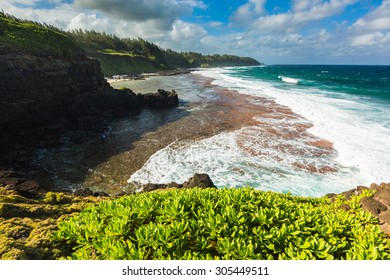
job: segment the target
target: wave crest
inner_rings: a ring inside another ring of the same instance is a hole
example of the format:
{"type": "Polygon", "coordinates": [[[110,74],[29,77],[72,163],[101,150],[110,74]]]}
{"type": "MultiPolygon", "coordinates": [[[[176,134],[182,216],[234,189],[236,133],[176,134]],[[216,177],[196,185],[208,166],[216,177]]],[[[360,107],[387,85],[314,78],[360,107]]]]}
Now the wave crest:
{"type": "Polygon", "coordinates": [[[297,84],[301,81],[300,80],[293,78],[282,76],[278,76],[278,78],[282,80],[282,81],[288,83],[297,84]]]}

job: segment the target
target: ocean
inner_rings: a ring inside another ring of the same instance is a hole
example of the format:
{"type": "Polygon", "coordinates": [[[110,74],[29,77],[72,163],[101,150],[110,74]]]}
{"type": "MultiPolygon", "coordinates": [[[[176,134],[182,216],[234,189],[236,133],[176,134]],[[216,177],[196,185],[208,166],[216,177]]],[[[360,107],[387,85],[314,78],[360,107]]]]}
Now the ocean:
{"type": "MultiPolygon", "coordinates": [[[[209,87],[229,92],[228,96],[240,99],[248,110],[243,111],[239,108],[218,112],[242,123],[232,128],[216,132],[212,135],[190,139],[179,139],[154,153],[141,168],[130,176],[128,182],[153,183],[183,182],[194,173],[207,173],[218,187],[234,187],[251,186],[261,190],[267,190],[298,195],[317,197],[330,193],[338,193],[362,185],[368,186],[372,183],[390,182],[390,66],[344,66],[322,65],[266,65],[253,67],[235,67],[197,70],[193,73],[194,79],[208,79],[210,83],[209,87]]],[[[218,111],[215,104],[219,102],[227,104],[222,98],[214,100],[214,111],[218,111]]],[[[200,104],[187,110],[201,110],[205,107],[200,104]]]]}

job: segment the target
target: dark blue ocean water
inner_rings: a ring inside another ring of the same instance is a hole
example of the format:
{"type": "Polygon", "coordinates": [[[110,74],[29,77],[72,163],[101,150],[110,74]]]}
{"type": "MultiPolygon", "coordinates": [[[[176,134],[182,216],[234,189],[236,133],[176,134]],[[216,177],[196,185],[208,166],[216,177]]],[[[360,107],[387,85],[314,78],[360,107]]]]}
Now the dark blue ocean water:
{"type": "Polygon", "coordinates": [[[269,65],[271,66],[246,68],[234,68],[234,72],[230,73],[231,76],[252,79],[260,79],[266,81],[273,82],[277,84],[281,82],[286,81],[278,86],[286,87],[294,83],[295,88],[313,88],[325,90],[331,92],[338,92],[345,93],[359,97],[372,99],[372,101],[383,102],[390,102],[390,66],[370,66],[348,65],[269,65]]]}

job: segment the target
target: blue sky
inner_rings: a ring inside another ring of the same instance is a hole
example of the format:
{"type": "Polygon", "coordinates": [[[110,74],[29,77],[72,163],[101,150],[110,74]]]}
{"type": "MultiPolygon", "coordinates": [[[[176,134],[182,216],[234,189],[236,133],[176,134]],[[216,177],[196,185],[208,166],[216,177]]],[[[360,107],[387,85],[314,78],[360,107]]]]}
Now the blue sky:
{"type": "Polygon", "coordinates": [[[141,37],[165,47],[180,51],[195,51],[205,53],[225,53],[252,57],[269,64],[390,64],[390,0],[293,0],[289,1],[249,0],[120,0],[1,0],[0,9],[21,18],[26,18],[54,25],[66,30],[79,29],[92,29],[114,34],[120,37],[141,37]]]}

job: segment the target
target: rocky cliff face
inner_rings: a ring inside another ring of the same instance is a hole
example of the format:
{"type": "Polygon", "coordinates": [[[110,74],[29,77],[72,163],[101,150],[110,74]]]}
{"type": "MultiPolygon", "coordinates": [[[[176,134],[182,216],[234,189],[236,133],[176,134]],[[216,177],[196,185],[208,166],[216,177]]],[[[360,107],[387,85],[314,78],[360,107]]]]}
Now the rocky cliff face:
{"type": "Polygon", "coordinates": [[[5,150],[12,146],[28,143],[46,137],[50,137],[63,130],[70,128],[83,120],[88,120],[96,121],[98,117],[111,116],[119,116],[138,113],[140,109],[136,95],[117,92],[108,85],[101,72],[99,63],[95,60],[87,58],[83,52],[75,56],[65,57],[32,53],[15,50],[9,47],[0,45],[0,150],[5,150]]]}

